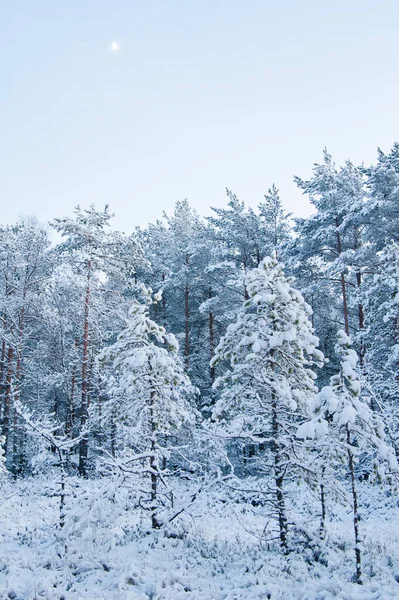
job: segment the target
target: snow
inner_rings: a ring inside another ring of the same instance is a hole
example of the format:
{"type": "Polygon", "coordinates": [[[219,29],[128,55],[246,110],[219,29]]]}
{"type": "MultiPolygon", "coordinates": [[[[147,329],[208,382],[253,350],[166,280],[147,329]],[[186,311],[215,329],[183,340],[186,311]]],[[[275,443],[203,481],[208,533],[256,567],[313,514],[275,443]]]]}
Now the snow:
{"type": "MultiPolygon", "coordinates": [[[[354,572],[351,515],[345,508],[330,507],[326,547],[319,562],[311,562],[306,550],[299,548],[288,557],[282,555],[273,541],[269,542],[259,539],[270,521],[265,507],[248,505],[241,494],[215,489],[204,497],[167,532],[140,533],[142,516],[129,505],[129,488],[114,487],[110,481],[84,481],[72,478],[68,481],[67,516],[64,530],[58,530],[58,498],[51,493],[56,480],[38,478],[4,483],[2,491],[0,574],[0,597],[18,600],[82,600],[265,600],[387,600],[399,598],[399,544],[397,537],[398,507],[396,497],[386,493],[381,486],[359,485],[361,502],[366,508],[362,522],[365,578],[362,586],[349,582],[354,572]]],[[[301,490],[295,508],[298,519],[308,523],[310,506],[314,501],[307,491],[301,490]]]]}
{"type": "Polygon", "coordinates": [[[326,420],[322,419],[318,420],[314,420],[304,423],[298,427],[297,433],[297,437],[301,439],[318,439],[323,436],[328,434],[328,424],[326,420]]]}
{"type": "MultiPolygon", "coordinates": [[[[265,251],[258,247],[253,259],[230,245],[230,228],[224,239],[226,247],[208,255],[209,239],[193,236],[200,223],[185,201],[177,205],[181,215],[169,220],[169,230],[161,227],[156,248],[147,247],[153,265],[144,261],[138,246],[128,260],[118,234],[103,234],[110,214],[77,210],[76,219],[58,220],[56,227],[69,239],[48,265],[43,248],[39,253],[43,266],[22,295],[7,292],[11,275],[14,289],[30,261],[21,252],[8,267],[10,231],[4,230],[3,360],[7,349],[16,353],[7,360],[4,412],[9,405],[14,419],[5,441],[0,436],[0,477],[2,510],[0,514],[0,598],[19,600],[57,599],[210,600],[328,600],[333,598],[361,600],[399,598],[399,562],[397,481],[398,463],[391,444],[397,441],[397,417],[386,418],[392,406],[397,413],[397,371],[391,373],[395,400],[385,406],[385,395],[366,387],[373,360],[370,330],[376,336],[378,361],[393,370],[398,353],[396,334],[382,353],[379,344],[396,323],[398,304],[397,247],[382,296],[375,292],[377,306],[365,312],[366,330],[353,338],[362,355],[362,370],[349,336],[341,329],[337,334],[330,386],[317,390],[328,374],[312,370],[325,364],[313,326],[320,332],[325,351],[332,352],[332,335],[342,318],[337,272],[346,277],[350,329],[354,332],[353,315],[364,298],[354,281],[357,252],[347,249],[335,259],[311,257],[309,277],[315,279],[305,293],[315,304],[314,321],[311,309],[277,260],[276,251],[254,268],[265,251]],[[90,480],[75,477],[78,442],[89,433],[90,480]],[[82,310],[86,311],[83,343],[89,342],[90,377],[80,372],[82,310]],[[362,557],[362,587],[354,583],[354,539],[362,557]],[[132,280],[132,273],[165,287],[165,295],[132,280]],[[90,413],[78,403],[84,382],[89,383],[90,413]],[[163,321],[188,345],[179,356],[177,338],[158,322],[163,321]],[[212,391],[208,360],[213,352],[217,378],[212,391]],[[7,467],[16,480],[7,479],[3,443],[7,449],[7,467]],[[126,265],[122,269],[107,263],[110,257],[126,265]],[[354,536],[354,517],[359,513],[359,532],[354,536]],[[195,410],[205,399],[207,405],[202,416],[195,410]],[[332,312],[320,328],[326,308],[332,312]],[[239,308],[245,290],[249,296],[239,308]],[[320,524],[322,507],[327,513],[320,524]],[[234,260],[222,263],[223,255],[234,260]]],[[[312,239],[335,250],[328,236],[346,231],[330,221],[312,239]]],[[[328,192],[322,202],[335,198],[338,188],[328,192]]],[[[362,290],[369,276],[361,267],[362,290]]],[[[381,254],[381,277],[386,274],[381,254]]],[[[242,240],[247,245],[247,228],[242,240]]]]}
{"type": "Polygon", "coordinates": [[[343,407],[343,408],[340,413],[337,413],[337,422],[340,424],[344,425],[350,423],[355,423],[357,414],[356,410],[352,405],[348,404],[343,407]]]}

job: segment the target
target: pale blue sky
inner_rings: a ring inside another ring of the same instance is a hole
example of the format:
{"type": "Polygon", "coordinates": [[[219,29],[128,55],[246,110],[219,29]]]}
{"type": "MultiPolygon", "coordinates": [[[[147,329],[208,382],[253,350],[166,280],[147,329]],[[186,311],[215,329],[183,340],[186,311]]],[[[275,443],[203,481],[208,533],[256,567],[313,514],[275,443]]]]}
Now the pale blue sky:
{"type": "Polygon", "coordinates": [[[338,163],[347,158],[368,164],[375,159],[378,144],[386,151],[399,136],[399,0],[372,0],[286,0],[141,0],[3,0],[0,4],[0,174],[1,222],[11,222],[21,213],[34,213],[42,220],[71,213],[73,206],[108,203],[117,214],[116,227],[129,231],[160,216],[163,209],[171,211],[175,201],[186,197],[201,214],[209,214],[209,205],[223,206],[226,186],[254,207],[273,181],[280,189],[284,206],[298,215],[308,214],[309,208],[292,181],[293,174],[309,177],[313,163],[321,159],[322,148],[326,145],[338,163]],[[110,53],[109,43],[116,39],[121,45],[120,53],[110,53]]]}

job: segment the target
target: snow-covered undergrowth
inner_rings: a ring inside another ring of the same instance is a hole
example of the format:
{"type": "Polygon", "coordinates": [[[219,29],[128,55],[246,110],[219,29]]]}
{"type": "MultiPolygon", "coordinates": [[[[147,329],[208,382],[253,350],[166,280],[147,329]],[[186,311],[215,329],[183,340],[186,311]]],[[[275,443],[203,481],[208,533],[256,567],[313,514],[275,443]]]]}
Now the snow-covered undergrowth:
{"type": "MultiPolygon", "coordinates": [[[[332,598],[343,600],[384,600],[399,598],[399,543],[397,539],[399,512],[396,497],[377,487],[361,484],[364,585],[350,583],[354,570],[352,516],[346,508],[331,509],[327,538],[319,553],[300,546],[286,558],[273,540],[273,523],[264,506],[241,501],[241,495],[224,488],[215,490],[199,499],[184,516],[173,522],[167,531],[148,532],[147,518],[136,508],[127,488],[114,486],[110,480],[69,480],[65,526],[61,532],[58,526],[59,514],[58,497],[54,496],[55,481],[32,479],[3,484],[0,517],[0,598],[19,600],[47,599],[128,600],[265,600],[328,600],[332,598]]],[[[291,512],[307,531],[317,533],[317,521],[309,519],[311,497],[304,491],[291,512]]]]}

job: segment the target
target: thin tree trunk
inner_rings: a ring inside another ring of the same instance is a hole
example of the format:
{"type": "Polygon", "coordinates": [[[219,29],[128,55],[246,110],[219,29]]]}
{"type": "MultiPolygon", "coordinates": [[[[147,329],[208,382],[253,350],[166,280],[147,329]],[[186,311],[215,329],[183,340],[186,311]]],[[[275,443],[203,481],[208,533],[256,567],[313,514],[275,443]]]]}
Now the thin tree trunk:
{"type": "MultiPolygon", "coordinates": [[[[189,319],[190,315],[189,310],[189,287],[187,282],[185,286],[185,354],[185,366],[187,371],[189,364],[189,354],[190,350],[189,337],[189,319]]],[[[187,254],[186,256],[185,262],[187,270],[189,263],[189,258],[187,254]]]]}
{"type": "Polygon", "coordinates": [[[116,446],[117,430],[115,418],[115,412],[113,411],[111,415],[110,431],[111,435],[111,454],[114,459],[116,456],[116,446]]]}
{"type": "Polygon", "coordinates": [[[65,522],[65,472],[63,463],[61,458],[61,468],[60,466],[61,472],[61,488],[60,495],[59,518],[59,522],[61,530],[64,526],[65,522]]]}
{"type": "Polygon", "coordinates": [[[155,399],[153,390],[150,393],[150,411],[151,433],[151,453],[149,461],[150,465],[151,493],[150,492],[151,514],[151,523],[152,529],[159,529],[161,525],[157,516],[157,504],[158,500],[157,496],[158,492],[157,485],[158,487],[158,467],[155,453],[156,449],[156,425],[154,421],[154,401],[155,399]]]}
{"type": "MultiPolygon", "coordinates": [[[[360,330],[364,329],[364,310],[363,306],[360,302],[358,305],[358,316],[359,328],[360,330]]],[[[361,285],[361,274],[359,271],[357,274],[356,272],[357,284],[359,288],[361,285]]]]}
{"type": "MultiPolygon", "coordinates": [[[[244,283],[244,299],[245,301],[249,300],[249,296],[246,285],[244,283]]],[[[243,262],[244,275],[246,273],[247,269],[247,264],[245,259],[243,262]]]]}
{"type": "Polygon", "coordinates": [[[76,372],[76,368],[77,367],[73,366],[71,380],[71,386],[68,405],[67,411],[66,428],[66,433],[69,437],[72,431],[74,419],[74,396],[75,386],[76,372]]]}
{"type": "Polygon", "coordinates": [[[360,542],[358,504],[353,456],[351,449],[351,439],[349,430],[347,427],[347,441],[348,451],[347,449],[351,483],[351,487],[353,507],[353,519],[355,542],[356,571],[356,582],[361,585],[362,574],[360,542]]]}
{"type": "Polygon", "coordinates": [[[0,410],[0,417],[1,419],[3,414],[4,408],[5,379],[6,366],[6,342],[5,338],[6,324],[6,317],[4,313],[3,322],[3,337],[1,346],[0,363],[0,403],[1,401],[0,410]]]}
{"type": "Polygon", "coordinates": [[[325,469],[326,468],[322,467],[321,472],[322,472],[321,476],[320,491],[321,511],[320,530],[320,537],[323,541],[326,536],[326,527],[325,529],[326,513],[325,494],[324,477],[325,469]]]}
{"type": "MultiPolygon", "coordinates": [[[[211,310],[209,313],[209,346],[210,360],[213,358],[214,354],[215,330],[214,332],[214,315],[211,310]]],[[[212,365],[210,368],[210,374],[211,382],[213,383],[215,379],[215,367],[212,365]]],[[[209,298],[213,297],[212,296],[212,290],[210,287],[209,292],[209,298]]]]}
{"type": "MultiPolygon", "coordinates": [[[[314,316],[314,312],[312,309],[311,316],[311,323],[313,329],[315,326],[314,316]]],[[[312,294],[311,298],[310,306],[312,306],[314,305],[313,301],[314,295],[312,294]]]]}
{"type": "Polygon", "coordinates": [[[16,386],[17,384],[16,393],[16,399],[19,399],[20,394],[21,380],[22,355],[22,340],[24,328],[25,308],[23,307],[21,311],[19,322],[19,337],[17,353],[16,379],[16,386]]]}
{"type": "MultiPolygon", "coordinates": [[[[5,338],[7,327],[7,314],[4,309],[2,321],[3,329],[3,334],[1,350],[0,369],[0,396],[1,404],[0,409],[1,417],[3,420],[3,416],[5,409],[5,392],[6,384],[5,380],[6,372],[6,336],[5,338]]],[[[5,299],[10,293],[8,282],[8,278],[6,274],[5,279],[5,299]]]]}
{"type": "Polygon", "coordinates": [[[100,447],[103,448],[106,442],[106,436],[104,432],[103,425],[103,404],[102,385],[101,378],[102,377],[98,376],[98,414],[98,420],[99,424],[98,431],[98,438],[100,447]]]}
{"type": "MultiPolygon", "coordinates": [[[[22,307],[19,322],[19,336],[17,352],[17,359],[15,379],[15,400],[18,401],[20,397],[21,391],[22,369],[22,342],[24,327],[25,311],[25,307],[22,307]]],[[[18,445],[23,446],[19,437],[18,413],[14,405],[13,422],[13,470],[15,475],[20,470],[22,459],[21,452],[18,454],[18,445]]],[[[25,292],[24,294],[24,300],[25,298],[25,292]]]]}
{"type": "Polygon", "coordinates": [[[5,392],[4,411],[2,427],[2,434],[5,438],[4,448],[7,454],[8,443],[10,430],[10,412],[11,408],[12,386],[13,361],[14,355],[14,350],[11,344],[8,348],[7,357],[7,368],[6,381],[5,392]]]}
{"type": "Polygon", "coordinates": [[[12,471],[15,478],[19,471],[18,462],[19,464],[18,449],[18,414],[15,406],[14,405],[13,414],[13,424],[12,447],[12,471]]]}
{"type": "Polygon", "coordinates": [[[163,286],[162,293],[162,311],[163,325],[165,329],[167,329],[166,314],[166,302],[164,286],[165,279],[165,275],[163,272],[162,275],[163,286]]]}
{"type": "MultiPolygon", "coordinates": [[[[84,431],[88,418],[88,368],[89,346],[89,312],[91,288],[91,260],[89,260],[87,265],[88,269],[87,274],[87,281],[85,297],[84,316],[83,344],[82,367],[82,386],[81,409],[80,421],[81,427],[81,431],[84,431]]],[[[87,432],[85,433],[82,438],[79,445],[79,474],[84,477],[87,477],[88,438],[87,432]]]]}
{"type": "Polygon", "coordinates": [[[276,490],[277,509],[278,515],[280,542],[281,546],[285,551],[287,548],[287,534],[288,526],[286,513],[285,502],[283,487],[283,471],[281,465],[281,450],[278,443],[279,427],[277,411],[277,405],[275,392],[273,390],[272,395],[272,435],[273,439],[272,443],[272,447],[274,458],[274,474],[276,490]]]}
{"type": "MultiPolygon", "coordinates": [[[[359,333],[364,329],[364,308],[361,302],[359,300],[358,305],[358,319],[359,333]]],[[[361,369],[364,366],[365,348],[364,342],[361,340],[359,348],[359,362],[361,369]]],[[[354,229],[355,250],[359,250],[361,247],[361,238],[359,230],[356,226],[354,229]]],[[[356,280],[358,292],[360,288],[362,283],[362,275],[360,266],[356,272],[356,280]]]]}
{"type": "MultiPolygon", "coordinates": [[[[343,308],[345,329],[345,333],[349,336],[349,326],[348,307],[346,287],[345,276],[343,272],[341,272],[340,275],[341,288],[343,303],[343,308]]],[[[339,226],[338,219],[336,219],[336,223],[337,231],[336,230],[337,242],[338,253],[340,256],[342,252],[342,248],[341,237],[338,228],[339,226]]]]}
{"type": "MultiPolygon", "coordinates": [[[[364,310],[363,306],[360,301],[358,304],[358,318],[359,330],[361,333],[364,328],[364,310]]],[[[362,340],[359,349],[359,359],[360,367],[362,368],[364,364],[365,350],[364,344],[362,340]]],[[[362,281],[361,271],[358,271],[356,274],[357,287],[360,288],[362,281]]]]}
{"type": "MultiPolygon", "coordinates": [[[[151,523],[152,529],[160,529],[160,524],[157,517],[157,487],[158,477],[156,472],[157,468],[156,459],[154,453],[150,457],[151,483],[151,523]]],[[[155,452],[155,444],[153,440],[151,442],[151,452],[155,452]]]]}
{"type": "MultiPolygon", "coordinates": [[[[71,385],[70,392],[68,400],[67,414],[66,423],[66,434],[72,437],[73,426],[74,428],[75,414],[75,400],[76,374],[76,364],[73,364],[71,378],[71,385]]],[[[75,348],[78,349],[78,339],[75,339],[75,348]]]]}
{"type": "MultiPolygon", "coordinates": [[[[209,314],[209,332],[210,358],[212,359],[214,355],[214,316],[212,310],[209,314]]],[[[213,383],[215,379],[215,367],[213,364],[210,368],[210,374],[211,382],[213,383]]]]}
{"type": "Polygon", "coordinates": [[[57,450],[59,458],[60,464],[60,492],[59,515],[59,525],[61,530],[64,526],[65,522],[65,494],[66,496],[65,487],[65,472],[63,456],[61,448],[57,446],[57,450]]]}

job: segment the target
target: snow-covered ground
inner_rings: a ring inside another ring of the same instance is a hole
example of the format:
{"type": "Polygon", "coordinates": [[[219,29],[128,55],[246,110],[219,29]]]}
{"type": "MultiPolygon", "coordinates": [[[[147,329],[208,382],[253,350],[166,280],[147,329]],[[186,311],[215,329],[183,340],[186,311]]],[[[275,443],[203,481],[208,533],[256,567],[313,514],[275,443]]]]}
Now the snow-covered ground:
{"type": "MultiPolygon", "coordinates": [[[[71,479],[68,484],[66,524],[60,533],[58,499],[54,494],[55,483],[48,479],[28,479],[16,483],[6,482],[2,485],[0,520],[0,598],[19,600],[47,599],[128,600],[262,600],[266,599],[303,600],[378,600],[399,599],[399,511],[397,498],[383,489],[363,484],[360,489],[362,512],[361,530],[364,543],[364,586],[349,582],[354,572],[353,534],[350,510],[345,508],[335,509],[328,526],[327,546],[315,562],[312,552],[299,549],[288,557],[282,556],[274,541],[266,541],[269,519],[265,507],[244,504],[225,490],[217,490],[199,499],[189,512],[165,532],[145,533],[146,524],[140,511],[133,508],[133,499],[126,488],[117,488],[108,480],[85,481],[71,479]]],[[[296,508],[296,519],[317,531],[317,522],[308,521],[307,505],[311,498],[303,491],[296,508]]]]}

